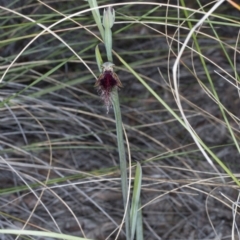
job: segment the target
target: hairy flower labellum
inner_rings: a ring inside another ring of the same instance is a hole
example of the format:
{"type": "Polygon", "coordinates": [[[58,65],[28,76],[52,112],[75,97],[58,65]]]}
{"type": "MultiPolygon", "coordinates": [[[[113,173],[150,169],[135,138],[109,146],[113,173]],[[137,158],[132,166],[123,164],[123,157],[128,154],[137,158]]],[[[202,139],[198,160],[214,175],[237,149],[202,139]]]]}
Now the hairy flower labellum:
{"type": "Polygon", "coordinates": [[[102,65],[103,69],[102,73],[99,77],[95,84],[96,87],[98,87],[98,91],[100,92],[101,97],[103,100],[107,108],[107,114],[112,103],[111,102],[111,94],[113,89],[116,88],[122,87],[122,84],[117,75],[114,71],[113,68],[114,64],[109,62],[107,62],[102,65]]]}

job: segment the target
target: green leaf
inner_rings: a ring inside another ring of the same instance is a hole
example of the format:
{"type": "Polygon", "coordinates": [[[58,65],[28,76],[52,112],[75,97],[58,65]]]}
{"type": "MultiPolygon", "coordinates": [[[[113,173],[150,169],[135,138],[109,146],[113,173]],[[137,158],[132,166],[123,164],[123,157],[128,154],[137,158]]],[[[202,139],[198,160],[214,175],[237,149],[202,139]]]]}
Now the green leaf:
{"type": "Polygon", "coordinates": [[[104,41],[104,30],[102,25],[101,18],[98,7],[97,1],[95,0],[88,0],[88,2],[91,8],[96,8],[92,10],[92,13],[95,21],[97,25],[102,38],[104,41]]]}
{"type": "Polygon", "coordinates": [[[141,167],[139,163],[137,163],[136,171],[135,175],[133,192],[131,208],[130,215],[131,236],[131,240],[135,239],[134,238],[136,227],[137,220],[138,214],[138,210],[140,199],[141,186],[142,178],[142,171],[141,167]]]}
{"type": "Polygon", "coordinates": [[[136,231],[136,240],[142,240],[144,239],[143,234],[143,227],[142,218],[141,199],[139,199],[139,208],[137,216],[136,231]]]}
{"type": "Polygon", "coordinates": [[[96,45],[95,50],[96,61],[99,69],[99,72],[102,72],[102,66],[103,62],[99,49],[98,45],[96,45]]]}

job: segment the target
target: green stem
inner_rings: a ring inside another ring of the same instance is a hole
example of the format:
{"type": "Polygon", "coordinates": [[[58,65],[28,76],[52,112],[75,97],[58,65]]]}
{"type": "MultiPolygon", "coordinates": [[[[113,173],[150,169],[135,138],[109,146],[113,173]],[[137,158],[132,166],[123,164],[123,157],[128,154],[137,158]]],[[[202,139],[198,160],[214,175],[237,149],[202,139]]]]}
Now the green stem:
{"type": "Polygon", "coordinates": [[[116,126],[117,137],[119,156],[120,164],[121,178],[122,192],[123,196],[124,208],[126,211],[125,223],[126,229],[126,238],[127,240],[131,238],[130,235],[130,207],[127,200],[128,196],[128,190],[127,171],[126,156],[125,152],[123,136],[122,123],[121,113],[119,101],[117,88],[115,88],[112,93],[112,102],[115,116],[116,126]]]}
{"type": "Polygon", "coordinates": [[[113,62],[112,51],[112,32],[110,28],[106,28],[105,31],[105,36],[104,34],[105,42],[104,40],[106,50],[107,56],[109,62],[113,62]]]}

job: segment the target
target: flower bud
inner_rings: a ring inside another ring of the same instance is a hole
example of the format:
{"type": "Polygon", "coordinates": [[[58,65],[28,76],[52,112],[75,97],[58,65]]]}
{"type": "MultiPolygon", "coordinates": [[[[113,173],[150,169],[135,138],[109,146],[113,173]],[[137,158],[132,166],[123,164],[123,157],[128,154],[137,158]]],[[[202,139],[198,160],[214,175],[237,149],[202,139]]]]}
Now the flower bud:
{"type": "Polygon", "coordinates": [[[104,9],[103,18],[103,25],[105,29],[111,29],[114,24],[115,20],[115,12],[113,8],[112,7],[108,7],[104,9]]]}

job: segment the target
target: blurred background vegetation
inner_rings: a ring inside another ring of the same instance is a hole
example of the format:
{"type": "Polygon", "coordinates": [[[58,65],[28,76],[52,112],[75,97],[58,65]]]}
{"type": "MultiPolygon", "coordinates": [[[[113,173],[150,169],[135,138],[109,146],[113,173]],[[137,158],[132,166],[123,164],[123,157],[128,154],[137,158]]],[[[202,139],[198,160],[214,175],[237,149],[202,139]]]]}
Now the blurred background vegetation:
{"type": "MultiPolygon", "coordinates": [[[[94,85],[99,72],[95,59],[94,47],[99,44],[100,49],[105,49],[96,36],[100,36],[86,1],[80,0],[65,1],[9,0],[0,0],[0,74],[2,78],[0,96],[1,101],[0,116],[0,163],[1,202],[0,223],[1,229],[23,229],[53,231],[78,236],[85,236],[92,239],[106,239],[119,226],[124,212],[120,186],[118,154],[114,121],[112,109],[108,115],[94,85]],[[48,27],[67,16],[79,12],[73,19],[66,19],[50,29],[64,41],[59,41],[53,33],[43,32],[42,25],[48,27]],[[68,48],[70,47],[79,55],[82,61],[68,48]]],[[[221,174],[214,171],[199,150],[187,131],[157,99],[114,57],[116,71],[124,86],[119,93],[123,120],[129,142],[133,172],[137,161],[141,163],[143,170],[143,181],[142,185],[143,225],[145,239],[232,239],[239,239],[239,211],[233,203],[238,204],[238,188],[229,176],[214,162],[215,166],[221,174]]],[[[240,123],[238,74],[239,56],[239,12],[225,1],[195,34],[200,50],[192,38],[182,56],[179,80],[179,90],[185,114],[194,129],[205,143],[235,175],[239,177],[239,123],[240,123]],[[200,56],[205,57],[205,66],[201,60],[200,56]],[[226,113],[226,121],[221,109],[226,113]]],[[[113,30],[113,48],[150,86],[176,113],[180,116],[172,91],[172,68],[178,52],[178,42],[183,43],[191,27],[195,24],[212,5],[207,1],[172,1],[148,2],[138,1],[134,3],[102,0],[97,2],[100,7],[107,4],[121,4],[115,6],[116,20],[113,30]]],[[[0,239],[15,239],[14,235],[1,235],[0,239]]],[[[44,239],[30,236],[18,239],[44,239]]],[[[123,230],[119,239],[125,239],[123,230]]],[[[114,239],[115,232],[108,239],[114,239]]],[[[104,61],[106,56],[102,50],[104,61]]]]}

